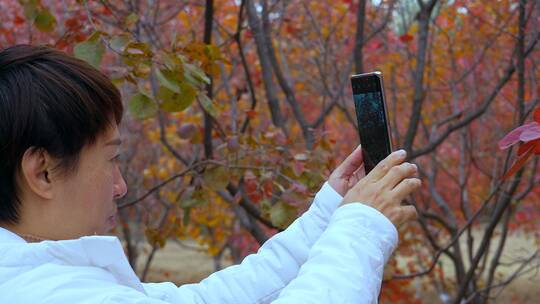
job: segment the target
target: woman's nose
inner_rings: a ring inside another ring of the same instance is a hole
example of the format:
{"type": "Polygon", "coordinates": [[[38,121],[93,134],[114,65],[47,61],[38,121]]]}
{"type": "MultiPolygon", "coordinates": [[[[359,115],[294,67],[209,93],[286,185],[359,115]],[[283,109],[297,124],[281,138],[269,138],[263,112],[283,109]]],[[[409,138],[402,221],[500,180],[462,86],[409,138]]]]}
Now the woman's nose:
{"type": "Polygon", "coordinates": [[[125,181],[121,173],[119,173],[118,176],[119,176],[117,180],[114,185],[114,197],[115,199],[119,199],[125,196],[127,192],[127,186],[125,181]]]}

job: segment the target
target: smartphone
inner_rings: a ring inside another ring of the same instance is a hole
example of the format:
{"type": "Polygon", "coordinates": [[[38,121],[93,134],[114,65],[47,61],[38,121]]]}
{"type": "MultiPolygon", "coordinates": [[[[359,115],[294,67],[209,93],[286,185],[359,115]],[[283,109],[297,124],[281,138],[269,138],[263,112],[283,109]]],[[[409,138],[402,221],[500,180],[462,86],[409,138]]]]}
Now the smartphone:
{"type": "Polygon", "coordinates": [[[351,75],[351,80],[353,96],[358,126],[358,130],[363,153],[364,164],[366,175],[382,160],[392,153],[393,148],[384,91],[382,73],[378,71],[368,73],[351,75]]]}

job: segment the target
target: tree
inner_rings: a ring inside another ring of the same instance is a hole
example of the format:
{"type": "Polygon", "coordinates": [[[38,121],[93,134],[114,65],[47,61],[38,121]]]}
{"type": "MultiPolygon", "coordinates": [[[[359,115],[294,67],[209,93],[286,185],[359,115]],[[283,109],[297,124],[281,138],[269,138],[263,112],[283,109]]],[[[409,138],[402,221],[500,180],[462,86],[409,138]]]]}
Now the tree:
{"type": "MultiPolygon", "coordinates": [[[[394,142],[408,150],[411,161],[418,163],[425,188],[409,200],[421,212],[419,222],[400,231],[401,245],[386,270],[382,302],[411,302],[413,278],[456,302],[485,303],[518,276],[528,272],[540,255],[538,250],[518,259],[515,273],[499,276],[508,237],[517,230],[533,231],[538,228],[538,157],[506,179],[500,179],[508,169],[512,150],[504,154],[496,148],[503,134],[528,120],[538,101],[538,3],[524,0],[482,1],[393,0],[381,1],[324,0],[318,1],[247,0],[237,1],[74,1],[50,2],[34,0],[1,3],[0,42],[2,46],[25,42],[52,44],[86,60],[108,73],[123,93],[129,113],[122,127],[127,139],[122,164],[131,190],[121,203],[121,227],[131,265],[135,267],[143,234],[153,249],[140,273],[145,280],[155,252],[168,241],[194,238],[216,257],[216,268],[221,267],[221,255],[228,249],[236,262],[255,249],[271,235],[287,227],[298,214],[307,208],[310,198],[342,157],[352,150],[358,138],[349,83],[350,73],[381,69],[384,75],[394,142]],[[442,267],[441,258],[452,265],[452,271],[442,267]]],[[[517,154],[532,156],[532,144],[526,142],[517,154]]]]}

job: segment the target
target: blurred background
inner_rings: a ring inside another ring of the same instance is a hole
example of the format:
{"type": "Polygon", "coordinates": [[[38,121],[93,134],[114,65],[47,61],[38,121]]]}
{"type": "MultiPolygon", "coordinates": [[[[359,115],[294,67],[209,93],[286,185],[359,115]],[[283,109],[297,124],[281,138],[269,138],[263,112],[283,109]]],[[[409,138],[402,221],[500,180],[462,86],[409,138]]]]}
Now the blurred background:
{"type": "Polygon", "coordinates": [[[409,200],[419,208],[419,220],[400,229],[400,244],[386,268],[380,303],[537,303],[540,292],[540,211],[539,130],[513,140],[520,148],[499,141],[518,126],[536,127],[540,120],[539,104],[540,86],[540,2],[536,0],[152,0],[79,1],[67,0],[0,0],[0,48],[22,43],[49,44],[87,61],[107,73],[122,92],[126,111],[121,128],[124,140],[121,164],[130,192],[119,202],[120,218],[114,233],[123,240],[129,261],[142,280],[154,282],[167,280],[180,284],[196,282],[214,271],[239,262],[274,234],[284,229],[305,210],[331,171],[359,144],[349,77],[352,73],[383,71],[394,146],[408,150],[411,161],[418,164],[424,187],[409,200]]]}

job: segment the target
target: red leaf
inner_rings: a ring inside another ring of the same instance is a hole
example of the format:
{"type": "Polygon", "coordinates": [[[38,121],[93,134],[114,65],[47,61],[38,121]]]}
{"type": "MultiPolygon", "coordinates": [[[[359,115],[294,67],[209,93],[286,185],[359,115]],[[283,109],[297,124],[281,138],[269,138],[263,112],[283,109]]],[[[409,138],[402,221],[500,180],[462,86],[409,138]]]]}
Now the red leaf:
{"type": "Polygon", "coordinates": [[[540,107],[536,109],[534,113],[534,120],[539,123],[540,123],[540,107]]]}
{"type": "Polygon", "coordinates": [[[112,12],[108,6],[104,6],[102,13],[104,15],[108,16],[112,15],[112,12]]]}
{"type": "Polygon", "coordinates": [[[403,34],[405,35],[402,35],[398,38],[404,43],[406,43],[411,41],[415,38],[413,36],[408,34],[403,34]]]}
{"type": "Polygon", "coordinates": [[[287,24],[285,28],[287,33],[292,34],[294,34],[298,31],[297,30],[293,25],[289,24],[287,24]]]}
{"type": "Polygon", "coordinates": [[[247,112],[246,110],[246,114],[250,119],[254,119],[256,117],[257,113],[255,110],[248,110],[247,112]]]}
{"type": "Polygon", "coordinates": [[[531,149],[527,151],[527,152],[524,156],[520,158],[515,162],[514,163],[510,169],[506,172],[502,178],[502,180],[506,179],[510,176],[515,174],[525,163],[528,158],[533,154],[533,149],[531,149]]]}
{"type": "Polygon", "coordinates": [[[246,39],[250,39],[253,38],[253,34],[251,30],[248,29],[244,31],[245,33],[245,35],[246,39]]]}
{"type": "Polygon", "coordinates": [[[19,25],[24,24],[25,20],[24,18],[19,15],[16,15],[14,19],[14,23],[15,25],[19,25]]]}
{"type": "Polygon", "coordinates": [[[504,138],[500,140],[498,144],[500,149],[505,149],[519,142],[521,133],[529,128],[533,125],[537,125],[539,123],[533,122],[532,122],[519,127],[513,130],[507,134],[504,138]]]}
{"type": "Polygon", "coordinates": [[[516,215],[516,219],[520,222],[522,222],[526,220],[527,218],[527,213],[523,212],[517,212],[516,215]]]}
{"type": "Polygon", "coordinates": [[[534,149],[534,153],[537,154],[539,154],[540,156],[540,142],[538,143],[537,143],[534,149]]]}
{"type": "Polygon", "coordinates": [[[537,141],[530,141],[532,142],[528,142],[524,144],[523,144],[519,147],[517,155],[520,156],[524,154],[526,152],[535,147],[537,141]]]}
{"type": "Polygon", "coordinates": [[[523,131],[519,137],[520,141],[527,142],[532,141],[537,139],[540,138],[540,124],[535,122],[531,123],[529,127],[528,127],[524,130],[523,131]]]}
{"type": "Polygon", "coordinates": [[[78,26],[79,22],[78,18],[74,17],[74,18],[67,19],[65,22],[66,27],[71,30],[78,26]]]}

